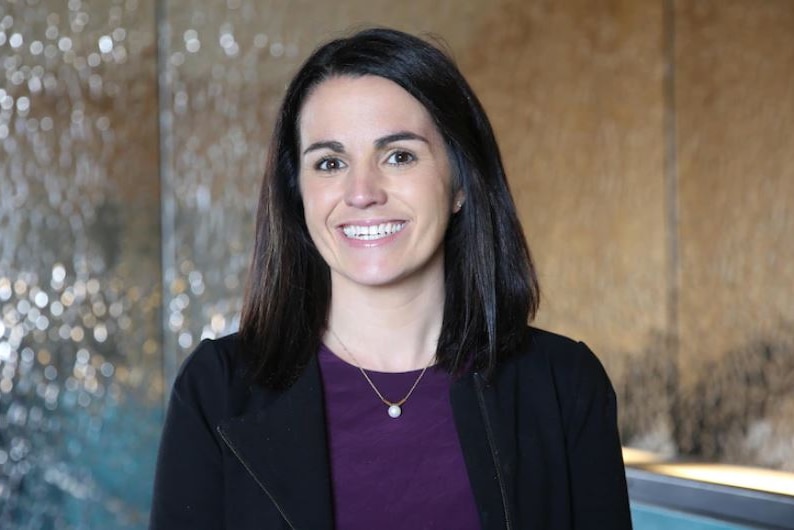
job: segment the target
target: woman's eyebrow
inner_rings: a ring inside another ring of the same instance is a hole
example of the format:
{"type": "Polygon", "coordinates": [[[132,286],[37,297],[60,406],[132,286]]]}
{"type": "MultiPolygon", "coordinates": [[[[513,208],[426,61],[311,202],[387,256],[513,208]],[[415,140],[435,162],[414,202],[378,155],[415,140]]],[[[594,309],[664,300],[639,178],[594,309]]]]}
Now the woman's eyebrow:
{"type": "MultiPolygon", "coordinates": [[[[414,140],[423,142],[429,145],[429,141],[424,137],[418,134],[408,131],[400,131],[377,139],[374,143],[377,149],[381,149],[391,143],[404,140],[414,140]]],[[[334,152],[339,153],[344,153],[345,149],[341,142],[335,141],[322,141],[313,143],[304,150],[304,155],[312,151],[323,149],[329,149],[334,152]]]]}
{"type": "Polygon", "coordinates": [[[380,149],[391,143],[403,140],[416,140],[421,141],[429,145],[429,141],[421,135],[408,131],[402,131],[379,138],[375,142],[375,148],[380,149]]]}
{"type": "Polygon", "coordinates": [[[337,153],[345,153],[344,146],[340,142],[336,141],[320,141],[312,144],[304,150],[303,154],[305,155],[310,152],[316,150],[323,149],[327,148],[337,153]]]}

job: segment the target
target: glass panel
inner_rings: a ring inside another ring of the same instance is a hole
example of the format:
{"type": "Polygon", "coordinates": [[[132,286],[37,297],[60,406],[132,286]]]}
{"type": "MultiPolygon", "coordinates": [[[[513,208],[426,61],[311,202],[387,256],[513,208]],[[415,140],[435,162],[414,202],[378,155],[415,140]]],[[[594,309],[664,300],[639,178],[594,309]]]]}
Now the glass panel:
{"type": "Polygon", "coordinates": [[[140,528],[147,517],[156,445],[162,418],[159,207],[154,6],[152,0],[106,2],[90,8],[79,0],[64,2],[3,2],[0,6],[0,55],[3,67],[0,94],[0,336],[0,527],[5,529],[140,528]]]}

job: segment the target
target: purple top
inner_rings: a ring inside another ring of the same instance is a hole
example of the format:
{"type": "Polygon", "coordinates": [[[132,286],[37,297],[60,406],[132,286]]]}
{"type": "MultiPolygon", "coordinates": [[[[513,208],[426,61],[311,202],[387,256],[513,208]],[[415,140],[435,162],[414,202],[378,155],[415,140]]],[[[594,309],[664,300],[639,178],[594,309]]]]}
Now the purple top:
{"type": "MultiPolygon", "coordinates": [[[[430,529],[479,530],[480,524],[453,418],[449,396],[451,377],[443,371],[429,368],[402,409],[402,415],[394,420],[356,366],[346,363],[323,345],[318,356],[323,381],[336,529],[357,530],[380,528],[415,530],[430,529]]],[[[366,372],[386,400],[397,401],[404,397],[419,375],[418,371],[400,373],[366,372]]]]}

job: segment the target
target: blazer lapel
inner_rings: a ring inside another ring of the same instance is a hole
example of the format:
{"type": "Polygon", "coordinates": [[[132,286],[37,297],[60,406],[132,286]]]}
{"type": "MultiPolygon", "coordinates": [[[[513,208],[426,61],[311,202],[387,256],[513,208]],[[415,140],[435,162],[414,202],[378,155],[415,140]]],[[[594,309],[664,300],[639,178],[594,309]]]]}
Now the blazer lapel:
{"type": "Polygon", "coordinates": [[[331,529],[333,524],[330,475],[327,449],[321,379],[316,358],[312,357],[303,374],[290,388],[259,409],[220,424],[218,431],[231,450],[274,503],[290,526],[299,530],[331,529]]]}
{"type": "Polygon", "coordinates": [[[508,421],[504,421],[494,404],[493,388],[486,385],[478,373],[465,376],[454,382],[451,391],[451,399],[454,418],[460,441],[466,466],[484,530],[515,529],[514,491],[515,445],[508,442],[515,437],[509,435],[510,426],[508,421]]]}

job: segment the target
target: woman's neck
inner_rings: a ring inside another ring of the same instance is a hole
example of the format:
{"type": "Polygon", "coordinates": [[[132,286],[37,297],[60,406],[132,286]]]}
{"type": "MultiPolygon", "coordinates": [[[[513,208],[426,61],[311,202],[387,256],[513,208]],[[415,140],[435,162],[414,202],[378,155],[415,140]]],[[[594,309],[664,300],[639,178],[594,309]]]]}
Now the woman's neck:
{"type": "Polygon", "coordinates": [[[429,285],[410,287],[364,287],[340,281],[332,282],[332,297],[327,330],[323,338],[325,344],[346,361],[366,369],[388,372],[401,372],[424,368],[434,357],[443,319],[445,293],[443,277],[429,285]]]}

